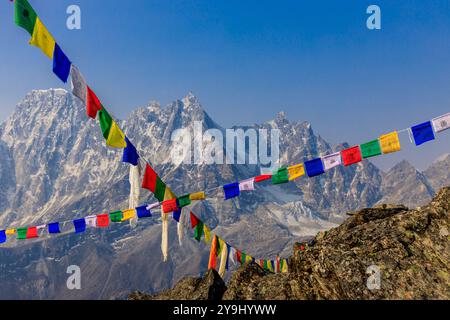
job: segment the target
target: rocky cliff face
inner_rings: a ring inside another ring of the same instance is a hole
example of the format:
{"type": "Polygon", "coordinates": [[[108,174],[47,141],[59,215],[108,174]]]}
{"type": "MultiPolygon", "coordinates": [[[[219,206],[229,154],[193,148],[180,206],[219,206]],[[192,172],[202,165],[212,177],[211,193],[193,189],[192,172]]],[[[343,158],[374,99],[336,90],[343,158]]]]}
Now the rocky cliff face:
{"type": "Polygon", "coordinates": [[[157,299],[162,297],[166,299],[207,298],[208,296],[199,292],[224,292],[221,298],[225,300],[270,299],[306,299],[310,300],[323,299],[450,299],[450,293],[450,259],[449,231],[450,225],[450,187],[441,190],[430,204],[411,211],[403,205],[380,205],[373,208],[349,213],[350,217],[341,225],[326,232],[322,232],[306,245],[305,250],[296,250],[289,262],[289,272],[282,274],[268,273],[254,263],[246,264],[233,274],[227,285],[217,280],[218,275],[213,269],[201,280],[195,281],[204,283],[202,287],[195,286],[185,287],[183,281],[173,289],[156,296],[150,296],[140,293],[131,294],[130,299],[157,299]],[[379,281],[370,281],[374,276],[379,269],[379,281]]]}

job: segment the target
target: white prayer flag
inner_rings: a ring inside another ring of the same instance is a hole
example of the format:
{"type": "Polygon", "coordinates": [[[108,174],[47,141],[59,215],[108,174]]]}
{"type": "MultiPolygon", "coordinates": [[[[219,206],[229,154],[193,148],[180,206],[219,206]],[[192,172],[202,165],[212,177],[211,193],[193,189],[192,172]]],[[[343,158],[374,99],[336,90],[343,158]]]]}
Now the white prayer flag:
{"type": "Polygon", "coordinates": [[[93,215],[85,217],[86,225],[90,227],[95,228],[97,225],[97,217],[96,215],[93,215]]]}
{"type": "Polygon", "coordinates": [[[72,64],[70,73],[71,75],[71,80],[72,94],[82,100],[84,104],[86,104],[87,96],[87,84],[84,78],[78,69],[74,64],[72,64]]]}
{"type": "Polygon", "coordinates": [[[159,202],[155,202],[157,203],[150,204],[145,208],[148,210],[150,210],[160,207],[160,203],[159,202]]]}
{"type": "Polygon", "coordinates": [[[450,113],[448,113],[446,114],[433,119],[432,121],[434,129],[437,133],[438,133],[450,128],[450,113]]]}
{"type": "Polygon", "coordinates": [[[235,254],[236,256],[236,251],[234,247],[230,247],[230,249],[228,253],[229,255],[229,259],[232,261],[233,265],[236,265],[235,254]]]}
{"type": "Polygon", "coordinates": [[[326,156],[322,158],[324,165],[324,170],[327,171],[342,164],[341,156],[339,152],[337,153],[336,153],[329,155],[326,156]]]}
{"type": "Polygon", "coordinates": [[[243,181],[239,183],[239,190],[242,191],[253,191],[255,190],[254,183],[254,178],[252,178],[243,181]]]}

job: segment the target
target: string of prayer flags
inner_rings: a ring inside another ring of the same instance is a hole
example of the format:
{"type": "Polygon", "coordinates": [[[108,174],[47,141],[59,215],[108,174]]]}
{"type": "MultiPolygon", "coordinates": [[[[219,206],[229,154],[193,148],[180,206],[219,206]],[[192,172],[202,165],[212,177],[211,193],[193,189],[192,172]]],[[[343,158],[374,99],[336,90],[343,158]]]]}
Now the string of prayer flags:
{"type": "Polygon", "coordinates": [[[239,185],[239,190],[242,191],[254,191],[255,189],[254,182],[254,178],[250,178],[240,182],[239,185]]]}
{"type": "Polygon", "coordinates": [[[80,233],[85,232],[86,228],[86,222],[84,218],[80,219],[73,220],[73,224],[75,229],[75,233],[80,233]]]}
{"type": "Polygon", "coordinates": [[[415,145],[418,146],[427,142],[435,139],[435,135],[433,129],[431,121],[428,121],[421,124],[411,127],[411,131],[414,138],[415,145]]]}
{"type": "Polygon", "coordinates": [[[116,212],[111,212],[109,215],[110,221],[112,222],[119,223],[117,222],[122,222],[123,215],[122,211],[114,211],[116,212]]]}
{"type": "MultiPolygon", "coordinates": [[[[103,107],[100,101],[92,89],[88,86],[87,87],[87,95],[86,112],[87,116],[93,119],[96,119],[98,111],[102,110],[104,108],[103,107]]],[[[111,117],[109,115],[105,110],[106,113],[105,118],[106,116],[105,121],[112,121],[111,117]]]]}
{"type": "Polygon", "coordinates": [[[450,113],[448,113],[446,114],[433,119],[432,122],[434,129],[436,133],[439,133],[450,128],[450,113]]]}
{"type": "Polygon", "coordinates": [[[53,72],[57,75],[59,79],[65,83],[66,83],[70,74],[71,65],[71,61],[68,58],[64,53],[57,43],[56,42],[53,57],[53,72]]]}
{"type": "Polygon", "coordinates": [[[39,47],[46,56],[52,60],[56,43],[53,37],[49,32],[45,26],[37,16],[35,25],[33,31],[32,37],[29,43],[34,46],[39,47]]]}
{"type": "Polygon", "coordinates": [[[178,198],[178,204],[179,208],[182,208],[190,205],[191,203],[190,195],[188,194],[189,195],[185,195],[178,198]]]}
{"type": "Polygon", "coordinates": [[[6,232],[5,230],[1,230],[0,233],[0,243],[5,243],[7,240],[6,232]]]}
{"type": "Polygon", "coordinates": [[[189,199],[193,201],[198,200],[204,200],[206,199],[206,195],[205,192],[201,191],[203,192],[199,192],[193,193],[189,195],[189,199]]]}
{"type": "Polygon", "coordinates": [[[135,147],[129,140],[126,136],[125,138],[126,146],[123,151],[123,153],[122,162],[132,164],[130,165],[136,166],[138,165],[139,155],[135,147]]]}
{"type": "Polygon", "coordinates": [[[396,131],[383,135],[379,138],[380,143],[383,154],[387,154],[399,151],[401,150],[401,147],[397,131],[396,131]]]}
{"type": "Polygon", "coordinates": [[[225,197],[225,200],[228,200],[232,198],[237,197],[240,195],[240,190],[238,181],[234,183],[228,184],[223,186],[224,193],[225,197]]]}
{"type": "Polygon", "coordinates": [[[305,169],[303,164],[299,164],[292,166],[288,167],[289,179],[289,181],[292,181],[304,175],[305,173],[305,169]]]}
{"type": "Polygon", "coordinates": [[[323,163],[321,158],[317,158],[309,161],[306,161],[304,164],[308,177],[314,177],[322,174],[325,172],[324,169],[323,163]]]}
{"type": "Polygon", "coordinates": [[[58,234],[62,231],[60,231],[60,226],[59,222],[56,222],[48,224],[48,233],[51,234],[58,234]]]}
{"type": "Polygon", "coordinates": [[[322,160],[324,168],[324,171],[329,171],[329,170],[338,166],[342,164],[342,161],[340,152],[336,152],[338,153],[335,153],[325,156],[322,160]]]}
{"type": "Polygon", "coordinates": [[[27,0],[16,0],[14,6],[14,18],[15,24],[23,28],[29,32],[30,36],[33,35],[34,30],[37,18],[37,14],[27,0]]]}
{"type": "Polygon", "coordinates": [[[262,174],[264,175],[260,175],[254,178],[254,182],[257,183],[272,179],[272,175],[266,174],[262,174]]]}
{"type": "Polygon", "coordinates": [[[162,203],[163,212],[166,213],[168,213],[176,211],[179,209],[178,206],[177,199],[175,198],[176,199],[172,199],[164,201],[162,203]]]}
{"type": "Polygon", "coordinates": [[[86,104],[87,96],[87,84],[85,79],[77,67],[73,64],[72,63],[70,72],[71,80],[71,84],[72,94],[77,97],[85,104],[86,104]]]}
{"type": "Polygon", "coordinates": [[[281,168],[279,168],[272,176],[272,184],[277,185],[277,184],[281,184],[289,182],[289,176],[288,169],[285,167],[281,168]]]}
{"type": "Polygon", "coordinates": [[[97,219],[96,220],[98,229],[99,228],[105,228],[109,226],[109,222],[110,222],[109,218],[109,214],[101,214],[97,215],[97,219]]]}
{"type": "Polygon", "coordinates": [[[360,145],[361,152],[362,154],[362,158],[365,159],[376,156],[381,155],[382,153],[379,140],[377,139],[372,141],[371,141],[364,144],[360,145]]]}
{"type": "Polygon", "coordinates": [[[359,146],[355,146],[341,151],[341,155],[343,163],[346,166],[350,166],[350,165],[358,163],[362,161],[362,156],[361,151],[359,146]]]}

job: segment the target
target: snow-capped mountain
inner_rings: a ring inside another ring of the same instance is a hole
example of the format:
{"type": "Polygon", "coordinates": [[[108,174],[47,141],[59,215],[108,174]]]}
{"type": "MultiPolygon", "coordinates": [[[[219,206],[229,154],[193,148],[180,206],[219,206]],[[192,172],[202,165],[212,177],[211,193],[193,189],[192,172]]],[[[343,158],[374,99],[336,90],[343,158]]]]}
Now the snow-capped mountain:
{"type": "MultiPolygon", "coordinates": [[[[97,122],[86,117],[84,108],[79,101],[63,89],[33,90],[17,106],[15,111],[0,127],[0,177],[3,187],[0,191],[0,225],[2,229],[72,219],[127,207],[129,190],[128,165],[121,162],[121,151],[106,147],[97,122]]],[[[70,234],[26,242],[12,242],[0,248],[0,298],[120,298],[133,290],[153,292],[172,286],[174,282],[189,274],[198,274],[206,269],[209,248],[203,243],[199,244],[187,237],[182,246],[178,244],[175,223],[170,223],[170,257],[167,263],[162,262],[160,250],[160,225],[157,217],[141,221],[135,229],[126,224],[114,225],[106,230],[91,230],[81,235],[70,234]],[[80,266],[82,273],[82,290],[68,290],[66,286],[66,268],[74,264],[80,266]]],[[[257,192],[244,193],[237,201],[223,201],[220,191],[206,202],[195,204],[193,209],[214,231],[235,246],[256,257],[273,258],[279,253],[287,253],[296,239],[314,235],[317,231],[327,229],[343,221],[346,211],[367,207],[387,198],[384,192],[399,182],[392,173],[385,174],[367,160],[357,165],[346,168],[340,167],[314,179],[298,179],[295,183],[259,188],[257,192]]],[[[162,108],[157,102],[135,110],[127,119],[120,122],[128,136],[174,191],[179,195],[218,186],[259,174],[261,168],[257,165],[215,164],[188,164],[171,162],[172,133],[179,128],[194,130],[195,123],[199,122],[203,130],[214,129],[224,132],[222,127],[209,117],[196,97],[191,94],[162,108]]],[[[240,129],[280,129],[280,165],[294,164],[347,147],[345,143],[333,147],[314,132],[310,123],[288,121],[283,113],[279,113],[273,120],[240,129]]],[[[438,180],[440,170],[448,169],[448,164],[435,166],[423,175],[412,170],[402,170],[401,179],[408,175],[419,176],[426,186],[425,190],[412,179],[408,188],[425,199],[444,181],[438,180]]],[[[140,203],[149,203],[152,197],[149,192],[142,190],[140,203]]],[[[411,199],[399,193],[393,200],[409,204],[411,199]]],[[[205,142],[201,148],[205,150],[213,142],[205,142]]],[[[65,227],[70,232],[71,226],[69,222],[65,227]]]]}

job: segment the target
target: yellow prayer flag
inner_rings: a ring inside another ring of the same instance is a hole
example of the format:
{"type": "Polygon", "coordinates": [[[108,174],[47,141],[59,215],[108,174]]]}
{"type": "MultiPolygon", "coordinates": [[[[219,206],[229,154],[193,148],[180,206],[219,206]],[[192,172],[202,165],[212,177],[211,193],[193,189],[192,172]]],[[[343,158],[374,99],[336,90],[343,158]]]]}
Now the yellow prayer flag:
{"type": "Polygon", "coordinates": [[[220,246],[218,251],[217,254],[219,256],[224,248],[226,249],[226,242],[222,239],[219,237],[218,236],[219,244],[220,246]]]}
{"type": "Polygon", "coordinates": [[[288,263],[286,259],[283,259],[283,264],[281,272],[285,273],[288,272],[288,263]]]}
{"type": "Polygon", "coordinates": [[[111,147],[118,148],[126,148],[126,146],[125,135],[115,121],[113,121],[111,125],[111,126],[106,144],[111,147]]]}
{"type": "Polygon", "coordinates": [[[245,262],[252,262],[253,258],[252,256],[248,255],[246,255],[245,262]]]}
{"type": "Polygon", "coordinates": [[[122,211],[123,214],[122,221],[126,221],[131,219],[135,217],[136,215],[136,210],[134,209],[130,209],[122,211]]]}
{"type": "Polygon", "coordinates": [[[305,169],[303,164],[300,164],[289,167],[288,166],[289,180],[290,181],[294,180],[304,175],[305,173],[305,169]]]}
{"type": "Polygon", "coordinates": [[[31,40],[30,40],[29,44],[40,48],[46,56],[47,56],[51,59],[53,59],[54,50],[55,46],[55,41],[53,37],[41,21],[39,17],[37,17],[34,28],[31,40]]]}
{"type": "Polygon", "coordinates": [[[167,185],[165,190],[164,197],[164,201],[171,200],[175,198],[176,198],[176,197],[169,187],[167,185]]]}
{"type": "Polygon", "coordinates": [[[397,131],[395,131],[385,135],[382,135],[379,139],[382,151],[385,154],[396,152],[401,150],[401,147],[397,131]]]}
{"type": "Polygon", "coordinates": [[[204,232],[205,236],[204,241],[208,244],[211,240],[211,235],[209,227],[205,224],[204,225],[204,232]]]}
{"type": "Polygon", "coordinates": [[[5,234],[8,235],[13,235],[17,232],[16,231],[15,229],[9,229],[5,231],[5,234]]]}
{"type": "Polygon", "coordinates": [[[196,192],[198,193],[193,193],[189,195],[190,200],[204,200],[206,199],[205,192],[196,192]]]}

